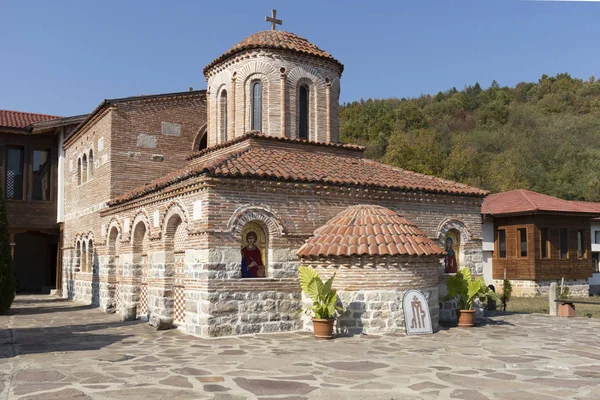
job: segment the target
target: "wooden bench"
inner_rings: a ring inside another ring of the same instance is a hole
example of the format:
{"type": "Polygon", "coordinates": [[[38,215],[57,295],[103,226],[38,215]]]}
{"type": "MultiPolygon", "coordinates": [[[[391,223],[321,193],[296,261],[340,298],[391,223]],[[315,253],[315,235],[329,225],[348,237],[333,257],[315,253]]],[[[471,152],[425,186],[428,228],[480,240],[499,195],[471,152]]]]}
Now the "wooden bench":
{"type": "Polygon", "coordinates": [[[566,299],[560,299],[554,301],[561,304],[558,305],[562,305],[566,307],[559,307],[558,312],[558,316],[565,317],[576,317],[575,304],[581,304],[600,305],[600,302],[593,302],[580,300],[566,299]]]}

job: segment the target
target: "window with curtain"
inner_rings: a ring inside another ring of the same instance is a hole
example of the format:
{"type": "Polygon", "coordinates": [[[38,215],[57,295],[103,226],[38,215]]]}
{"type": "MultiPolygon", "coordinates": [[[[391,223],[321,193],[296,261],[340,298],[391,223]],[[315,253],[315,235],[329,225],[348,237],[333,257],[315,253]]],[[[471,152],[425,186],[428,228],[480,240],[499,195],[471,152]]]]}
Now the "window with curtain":
{"type": "Polygon", "coordinates": [[[301,86],[299,89],[299,109],[298,107],[299,115],[299,127],[298,136],[300,139],[304,139],[308,140],[309,136],[309,89],[305,86],[301,86]]]}
{"type": "Polygon", "coordinates": [[[251,129],[254,130],[262,131],[262,82],[258,80],[253,82],[251,86],[252,90],[251,113],[251,129]]]}
{"type": "Polygon", "coordinates": [[[50,199],[50,184],[51,180],[50,167],[50,152],[47,150],[33,150],[32,175],[32,200],[49,201],[50,199]]]}
{"type": "Polygon", "coordinates": [[[5,180],[5,198],[13,200],[23,200],[23,191],[24,187],[23,180],[23,175],[24,149],[21,147],[9,148],[7,150],[5,180]]]}

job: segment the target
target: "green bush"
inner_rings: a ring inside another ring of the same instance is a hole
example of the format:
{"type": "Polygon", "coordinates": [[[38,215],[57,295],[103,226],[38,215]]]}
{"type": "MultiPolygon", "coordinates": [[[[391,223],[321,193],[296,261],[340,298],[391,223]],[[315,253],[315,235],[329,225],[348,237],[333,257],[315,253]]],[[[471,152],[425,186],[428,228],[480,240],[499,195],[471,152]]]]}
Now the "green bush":
{"type": "Polygon", "coordinates": [[[507,279],[503,279],[503,292],[501,297],[500,298],[502,302],[503,306],[503,311],[506,311],[506,305],[509,301],[511,297],[512,293],[512,286],[511,282],[507,279]]]}
{"type": "MultiPolygon", "coordinates": [[[[10,308],[15,296],[16,286],[16,282],[15,278],[12,258],[9,238],[8,223],[6,212],[5,202],[2,196],[0,194],[0,314],[6,313],[10,308]]],[[[1,187],[0,188],[0,193],[4,193],[1,187]]]]}

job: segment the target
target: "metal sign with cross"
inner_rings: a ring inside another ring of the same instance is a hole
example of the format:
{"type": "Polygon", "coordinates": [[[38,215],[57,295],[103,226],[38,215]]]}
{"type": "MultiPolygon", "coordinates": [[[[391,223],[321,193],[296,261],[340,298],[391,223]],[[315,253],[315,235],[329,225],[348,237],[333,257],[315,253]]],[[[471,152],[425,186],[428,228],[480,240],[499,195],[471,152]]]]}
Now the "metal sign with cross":
{"type": "Polygon", "coordinates": [[[282,25],[282,20],[278,19],[276,19],[276,15],[277,11],[274,9],[272,9],[272,16],[270,17],[266,16],[264,21],[271,22],[271,30],[276,30],[276,25],[282,25]]]}

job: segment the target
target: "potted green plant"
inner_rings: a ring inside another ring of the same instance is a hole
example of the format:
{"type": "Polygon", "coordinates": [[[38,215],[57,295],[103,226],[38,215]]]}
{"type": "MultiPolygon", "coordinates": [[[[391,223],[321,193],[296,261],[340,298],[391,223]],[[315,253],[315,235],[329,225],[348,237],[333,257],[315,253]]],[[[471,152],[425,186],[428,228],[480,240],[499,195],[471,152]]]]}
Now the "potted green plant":
{"type": "Polygon", "coordinates": [[[472,308],[474,300],[478,297],[483,303],[489,299],[497,301],[499,300],[496,294],[490,289],[486,285],[484,281],[481,277],[477,279],[473,279],[469,268],[463,268],[447,280],[447,289],[448,293],[445,298],[445,300],[457,299],[458,303],[457,311],[458,317],[458,327],[470,327],[474,326],[475,312],[472,308]]]}
{"type": "MultiPolygon", "coordinates": [[[[576,315],[575,307],[573,303],[564,302],[558,304],[558,316],[565,317],[575,317],[576,315]]],[[[558,289],[558,299],[564,301],[568,299],[570,295],[570,291],[569,287],[564,287],[566,286],[562,285],[558,289]]]]}
{"type": "Polygon", "coordinates": [[[298,269],[299,280],[302,291],[312,300],[312,306],[308,307],[303,310],[306,314],[312,317],[315,339],[333,339],[333,330],[336,310],[341,311],[340,307],[336,306],[337,298],[336,290],[331,288],[336,273],[324,283],[318,274],[313,268],[303,266],[298,269]]]}

